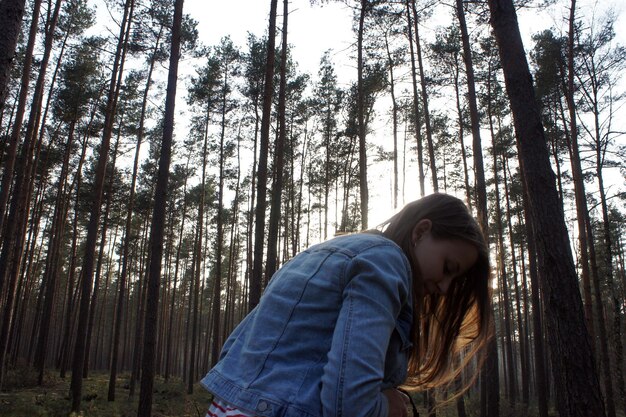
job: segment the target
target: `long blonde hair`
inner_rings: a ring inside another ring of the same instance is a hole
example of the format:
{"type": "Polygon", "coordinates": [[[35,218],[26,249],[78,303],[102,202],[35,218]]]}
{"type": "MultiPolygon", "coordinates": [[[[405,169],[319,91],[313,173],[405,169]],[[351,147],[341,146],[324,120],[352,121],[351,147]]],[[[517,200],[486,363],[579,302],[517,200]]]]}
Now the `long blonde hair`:
{"type": "Polygon", "coordinates": [[[446,386],[452,387],[452,383],[473,359],[477,357],[479,365],[467,385],[460,390],[459,395],[474,381],[484,360],[487,343],[491,335],[491,304],[490,271],[488,247],[480,227],[462,201],[450,195],[436,193],[407,204],[401,211],[380,225],[383,234],[401,247],[412,264],[414,278],[414,314],[412,332],[413,347],[409,357],[409,369],[406,386],[410,388],[423,389],[446,386]],[[445,295],[423,293],[422,278],[411,252],[411,235],[416,224],[423,219],[428,219],[432,222],[431,233],[434,239],[459,239],[474,245],[478,252],[477,260],[467,273],[453,281],[445,295]]]}

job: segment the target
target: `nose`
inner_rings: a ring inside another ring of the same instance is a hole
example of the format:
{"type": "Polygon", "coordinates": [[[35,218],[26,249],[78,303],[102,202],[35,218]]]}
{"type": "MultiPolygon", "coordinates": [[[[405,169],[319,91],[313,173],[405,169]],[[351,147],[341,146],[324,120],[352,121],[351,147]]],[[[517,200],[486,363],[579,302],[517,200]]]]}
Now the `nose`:
{"type": "Polygon", "coordinates": [[[450,286],[452,281],[452,277],[447,277],[445,278],[437,284],[437,286],[441,294],[446,294],[450,286]]]}

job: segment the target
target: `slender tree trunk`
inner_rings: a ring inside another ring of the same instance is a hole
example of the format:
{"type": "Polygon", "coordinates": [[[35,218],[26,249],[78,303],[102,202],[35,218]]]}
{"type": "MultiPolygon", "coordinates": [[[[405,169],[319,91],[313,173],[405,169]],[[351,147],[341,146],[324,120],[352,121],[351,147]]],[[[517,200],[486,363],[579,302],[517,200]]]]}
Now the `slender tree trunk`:
{"type": "MultiPolygon", "coordinates": [[[[240,122],[237,135],[237,176],[234,197],[231,210],[232,214],[230,233],[230,244],[228,257],[229,261],[227,288],[227,298],[225,318],[221,340],[226,340],[226,339],[234,327],[234,315],[235,305],[237,301],[236,296],[236,278],[239,244],[238,234],[239,230],[238,228],[239,224],[238,220],[239,214],[241,175],[241,151],[240,147],[241,137],[241,124],[240,122]]],[[[209,368],[205,366],[203,369],[209,368]]]]}
{"type": "Polygon", "coordinates": [[[135,292],[136,296],[135,327],[135,335],[132,341],[133,347],[132,351],[131,370],[131,374],[129,382],[129,398],[134,397],[135,393],[137,380],[140,376],[141,370],[141,361],[143,350],[144,327],[146,312],[146,299],[147,293],[148,271],[152,255],[150,243],[148,235],[149,231],[148,225],[151,221],[150,216],[146,216],[144,223],[144,233],[141,244],[141,252],[140,259],[144,259],[147,257],[146,261],[141,261],[138,276],[137,289],[135,292]]]}
{"type": "MultiPolygon", "coordinates": [[[[284,158],[286,135],[287,128],[285,118],[286,105],[287,51],[288,45],[287,41],[288,21],[288,0],[283,0],[282,52],[281,53],[279,93],[278,114],[279,127],[277,140],[275,145],[274,160],[274,180],[272,190],[272,196],[268,238],[268,249],[265,276],[265,280],[267,283],[277,268],[277,251],[279,222],[281,217],[281,208],[284,172],[284,158]]],[[[328,190],[328,183],[324,187],[328,190]]],[[[326,219],[325,226],[328,224],[326,219]]]]}
{"type": "Polygon", "coordinates": [[[585,223],[585,217],[587,214],[587,205],[581,163],[579,154],[576,106],[574,100],[574,68],[573,64],[575,28],[575,0],[571,0],[569,23],[568,50],[568,84],[566,90],[566,97],[568,105],[570,126],[569,125],[570,153],[575,194],[578,229],[578,236],[580,248],[580,257],[582,273],[585,315],[592,342],[592,353],[595,349],[595,340],[596,340],[594,323],[589,258],[589,243],[591,239],[587,234],[585,223]]]}
{"type": "Polygon", "coordinates": [[[175,0],[171,42],[170,61],[165,108],[165,118],[163,126],[163,135],[155,195],[155,202],[152,221],[150,242],[152,255],[150,264],[146,308],[146,315],[144,337],[144,346],[142,360],[141,387],[137,417],[150,417],[152,413],[152,400],[154,380],[156,329],[158,315],[159,289],[163,248],[163,230],[168,192],[167,188],[171,156],[174,124],[174,112],[180,52],[183,5],[183,0],[175,0]]]}
{"type": "Polygon", "coordinates": [[[182,198],[183,202],[181,223],[179,231],[179,239],[177,247],[174,270],[174,281],[171,298],[169,322],[168,326],[165,359],[164,379],[168,381],[171,369],[172,353],[172,338],[174,316],[175,310],[174,311],[176,296],[181,252],[183,240],[186,216],[187,200],[186,196],[187,192],[187,185],[188,177],[187,172],[189,165],[191,154],[190,152],[187,159],[185,180],[184,182],[182,198]]]}
{"type": "Polygon", "coordinates": [[[413,42],[413,37],[412,20],[410,8],[410,2],[413,0],[406,0],[406,10],[409,44],[411,63],[411,70],[413,93],[415,135],[417,143],[418,164],[419,176],[420,195],[422,198],[425,194],[425,177],[423,163],[423,147],[421,133],[421,121],[417,83],[417,72],[415,60],[415,56],[413,42]]]}
{"type": "MultiPolygon", "coordinates": [[[[0,295],[4,291],[7,295],[0,333],[0,388],[2,388],[4,378],[9,335],[13,317],[12,316],[22,251],[21,233],[20,226],[24,221],[25,212],[19,208],[26,209],[28,192],[32,165],[32,155],[34,147],[33,127],[29,122],[29,133],[25,137],[19,162],[17,166],[10,211],[6,228],[1,235],[3,239],[2,252],[0,256],[0,295]]],[[[2,231],[5,212],[14,173],[14,167],[25,109],[30,77],[30,72],[38,25],[41,0],[35,0],[33,4],[33,10],[27,47],[22,75],[20,94],[15,118],[13,125],[9,150],[5,160],[4,173],[0,193],[0,231],[2,231]]],[[[20,11],[14,7],[20,7],[13,2],[6,1],[2,3],[2,8],[9,7],[6,11],[12,14],[20,11]]],[[[9,57],[6,68],[0,68],[0,76],[2,76],[1,70],[8,71],[14,52],[7,51],[5,56],[9,57]]],[[[37,112],[35,107],[40,103],[35,102],[30,115],[37,112]]],[[[6,41],[5,36],[0,36],[0,42],[6,41]]],[[[10,32],[7,37],[12,38],[10,32]]],[[[3,90],[6,86],[0,85],[3,90]]],[[[3,61],[7,58],[0,57],[3,61]]]]}
{"type": "Polygon", "coordinates": [[[72,327],[72,323],[74,304],[73,294],[74,290],[73,285],[74,285],[75,267],[77,262],[78,232],[78,222],[79,212],[78,208],[80,197],[80,192],[82,184],[82,167],[85,157],[88,141],[88,135],[84,136],[83,145],[81,157],[75,178],[76,186],[76,196],[74,206],[74,216],[72,230],[72,239],[70,263],[67,281],[66,294],[66,313],[61,355],[60,366],[60,377],[64,379],[68,364],[71,347],[72,327]]]}
{"type": "Polygon", "coordinates": [[[586,212],[584,217],[589,243],[590,264],[594,289],[596,313],[598,323],[601,360],[601,368],[604,379],[604,390],[607,412],[607,417],[616,417],[615,401],[613,393],[611,363],[608,348],[609,335],[607,335],[604,302],[600,285],[599,274],[592,228],[588,212],[586,212]]]}
{"type": "Polygon", "coordinates": [[[463,169],[465,188],[466,198],[468,206],[472,209],[473,203],[473,199],[471,196],[471,190],[469,182],[467,159],[467,154],[464,141],[464,126],[463,113],[461,105],[460,93],[459,76],[460,70],[458,60],[458,56],[455,56],[455,63],[454,84],[455,90],[456,106],[458,117],[459,141],[463,165],[463,169]]]}
{"type": "Polygon", "coordinates": [[[163,27],[161,26],[151,57],[143,96],[142,105],[139,122],[131,182],[130,193],[127,210],[125,223],[124,240],[122,246],[122,269],[120,275],[118,286],[118,297],[114,322],[110,376],[108,390],[108,401],[115,401],[115,394],[119,348],[121,329],[122,317],[124,309],[124,302],[128,277],[128,264],[130,245],[130,241],[132,234],[132,215],[134,207],[140,150],[143,140],[145,120],[148,100],[148,96],[151,84],[154,67],[156,60],[156,54],[159,47],[163,27]]]}
{"type": "MultiPolygon", "coordinates": [[[[470,110],[471,127],[473,140],[473,153],[475,180],[475,191],[478,220],[485,236],[489,237],[488,228],[487,195],[483,161],[478,110],[476,96],[472,54],[466,21],[464,8],[462,0],[456,0],[456,10],[460,28],[468,90],[468,102],[470,110]]],[[[487,393],[485,415],[489,417],[499,416],[499,377],[496,339],[492,338],[488,350],[488,356],[484,372],[487,380],[484,386],[488,391],[487,393]]]]}
{"type": "Polygon", "coordinates": [[[535,234],[540,268],[544,272],[542,285],[545,295],[550,342],[559,414],[563,416],[604,416],[605,414],[588,331],[584,323],[584,317],[577,279],[563,215],[560,210],[554,175],[551,169],[538,106],[536,102],[530,73],[519,31],[515,9],[511,0],[489,0],[491,20],[498,46],[514,120],[522,173],[526,180],[531,219],[534,230],[541,232],[535,234]]]}
{"type": "Polygon", "coordinates": [[[0,25],[3,29],[0,39],[0,112],[3,111],[7,93],[7,87],[9,82],[11,69],[16,53],[16,47],[20,32],[25,6],[25,0],[3,0],[0,4],[0,25]]]}
{"type": "Polygon", "coordinates": [[[357,36],[357,78],[357,115],[359,146],[359,174],[360,196],[361,222],[361,228],[364,230],[368,228],[369,196],[369,190],[367,180],[367,161],[365,107],[365,95],[363,73],[364,68],[363,45],[364,24],[366,15],[371,6],[370,0],[361,0],[359,20],[359,26],[357,36]]]}
{"type": "MultiPolygon", "coordinates": [[[[15,170],[18,146],[22,132],[23,121],[26,109],[30,81],[33,56],[36,41],[39,18],[42,0],[34,0],[28,40],[24,60],[17,107],[13,123],[9,146],[4,163],[4,169],[0,191],[0,233],[4,230],[5,213],[11,187],[14,177],[14,172],[25,168],[31,162],[22,155],[23,160],[15,170]]],[[[0,67],[0,83],[4,74],[2,70],[5,70],[8,82],[10,64],[14,55],[15,45],[11,52],[6,51],[6,55],[0,57],[0,65],[5,64],[6,68],[0,67]]],[[[18,7],[23,14],[23,1],[21,6],[16,5],[17,1],[2,1],[1,9],[7,8],[6,12],[12,14],[19,12],[18,7]]],[[[29,122],[29,133],[25,137],[22,147],[26,149],[33,146],[33,127],[29,122]]],[[[0,234],[5,242],[3,246],[15,236],[10,222],[5,232],[0,234]]],[[[23,188],[22,184],[16,182],[23,178],[19,173],[13,186],[14,192],[14,198],[21,195],[23,188]]],[[[5,272],[6,266],[5,262],[0,262],[0,294],[6,280],[5,272]]],[[[34,115],[38,113],[41,98],[34,97],[30,121],[34,121],[34,115]]],[[[43,76],[40,71],[38,86],[41,94],[45,77],[45,67],[43,67],[43,76]]],[[[3,103],[3,91],[0,91],[0,108],[3,103]]],[[[0,39],[0,47],[6,40],[4,34],[0,39]]],[[[0,84],[0,89],[4,90],[7,86],[0,84]]],[[[7,38],[13,38],[9,32],[7,38]]],[[[2,380],[0,367],[0,385],[2,380]]],[[[9,14],[6,18],[12,18],[9,14]]],[[[14,218],[12,224],[16,224],[14,218]]],[[[19,21],[17,31],[19,32],[19,21]]],[[[52,36],[50,40],[50,50],[52,36]]],[[[42,63],[47,64],[47,60],[42,63]]]]}
{"type": "Polygon", "coordinates": [[[388,33],[385,31],[385,44],[387,55],[390,86],[390,93],[392,101],[392,117],[393,139],[393,206],[395,210],[398,206],[398,194],[399,190],[398,181],[398,107],[395,92],[395,86],[394,69],[395,63],[390,50],[388,39],[388,33]]]}
{"type": "MultiPolygon", "coordinates": [[[[83,378],[87,378],[90,365],[91,346],[91,342],[96,311],[99,300],[100,285],[100,281],[102,273],[102,267],[104,260],[104,255],[106,244],[106,239],[108,231],[110,207],[111,207],[113,182],[115,177],[115,173],[117,156],[121,131],[118,134],[114,148],[113,155],[110,167],[111,173],[109,179],[107,197],[103,219],[103,223],[101,233],[101,239],[94,277],[94,285],[90,305],[85,346],[85,355],[83,371],[83,378]]],[[[122,125],[122,121],[120,121],[120,130],[122,125]]]]}
{"type": "MultiPolygon", "coordinates": [[[[516,402],[517,385],[516,382],[516,368],[513,353],[513,347],[511,323],[511,314],[510,310],[511,306],[509,296],[510,287],[509,289],[506,265],[502,213],[500,201],[500,190],[501,185],[499,181],[497,157],[497,145],[492,120],[491,99],[488,100],[488,108],[489,122],[492,139],[493,167],[494,179],[495,201],[495,209],[498,251],[499,259],[499,266],[501,279],[503,299],[500,301],[503,305],[504,337],[504,349],[505,365],[507,380],[507,398],[513,407],[516,402]]],[[[488,81],[488,94],[491,94],[490,77],[488,81]]]]}
{"type": "Polygon", "coordinates": [[[532,225],[531,212],[527,196],[528,193],[525,176],[521,174],[521,179],[524,192],[523,204],[524,208],[524,225],[527,237],[529,266],[528,266],[531,285],[531,293],[533,329],[533,339],[535,356],[534,360],[535,382],[535,389],[537,394],[539,417],[548,417],[548,398],[547,394],[548,386],[548,375],[546,367],[542,317],[543,310],[540,295],[539,281],[537,263],[537,255],[535,231],[532,225]]]}
{"type": "Polygon", "coordinates": [[[63,235],[62,229],[66,220],[64,207],[65,195],[65,189],[76,121],[72,121],[70,124],[67,142],[61,172],[58,183],[56,200],[53,216],[53,222],[50,232],[48,262],[44,274],[45,280],[45,299],[41,317],[42,319],[35,357],[35,367],[39,373],[38,378],[38,384],[42,386],[46,358],[47,354],[47,345],[50,326],[50,321],[52,316],[58,271],[59,254],[61,242],[63,235]]]}
{"type": "MultiPolygon", "coordinates": [[[[522,400],[525,406],[528,406],[529,400],[529,390],[528,371],[529,367],[528,336],[526,314],[529,307],[527,301],[522,305],[518,281],[517,262],[514,239],[513,228],[511,217],[511,210],[508,179],[507,174],[507,158],[502,154],[501,160],[505,193],[506,206],[507,228],[508,233],[511,244],[511,257],[514,287],[515,289],[517,317],[518,330],[520,345],[520,360],[522,392],[522,400]],[[521,312],[524,307],[524,313],[521,312]]],[[[526,289],[524,281],[524,290],[526,289]]]]}
{"type": "Polygon", "coordinates": [[[265,219],[267,191],[267,164],[269,149],[269,141],[273,87],[273,83],[275,52],[277,0],[271,0],[266,65],[264,89],[263,109],[261,125],[261,138],[258,171],[257,175],[258,187],[257,202],[255,212],[255,228],[254,259],[252,275],[250,281],[249,304],[249,310],[253,309],[258,303],[261,295],[263,275],[263,249],[265,238],[265,219]]]}
{"type": "MultiPolygon", "coordinates": [[[[196,230],[197,230],[195,246],[194,273],[193,273],[190,297],[190,304],[193,303],[192,310],[191,333],[190,357],[187,378],[187,393],[192,395],[195,379],[196,354],[198,335],[198,316],[199,302],[200,280],[204,258],[202,255],[202,245],[204,229],[204,214],[206,187],[206,172],[207,156],[208,132],[210,121],[210,110],[207,109],[202,156],[202,165],[201,192],[198,210],[196,230]]],[[[217,240],[218,252],[221,244],[218,230],[218,242],[217,240]]],[[[217,228],[220,228],[220,216],[218,212],[217,228]]],[[[222,181],[222,172],[220,172],[220,184],[222,181]]],[[[220,168],[223,163],[220,157],[220,168]]],[[[221,264],[219,257],[216,263],[221,264]]],[[[220,197],[223,191],[219,189],[220,197]]],[[[221,110],[225,111],[224,106],[221,110]]]]}
{"type": "Polygon", "coordinates": [[[82,267],[82,282],[80,306],[72,370],[71,392],[72,402],[72,411],[79,412],[82,394],[82,375],[85,357],[85,342],[90,298],[91,294],[94,268],[94,258],[97,241],[99,219],[101,212],[101,206],[109,149],[117,103],[117,88],[118,72],[122,73],[124,64],[122,56],[126,43],[125,35],[126,31],[126,25],[130,25],[134,0],[129,0],[125,3],[124,14],[120,27],[118,42],[111,75],[105,113],[104,130],[95,173],[96,177],[91,211],[87,229],[87,235],[85,247],[85,254],[82,267]]]}
{"type": "MultiPolygon", "coordinates": [[[[624,357],[621,326],[621,305],[619,293],[615,287],[613,271],[613,249],[611,232],[607,201],[602,168],[604,159],[601,146],[596,146],[596,171],[601,202],[603,221],[603,238],[606,246],[605,252],[606,281],[613,304],[613,323],[611,336],[615,351],[615,356],[616,360],[615,371],[619,393],[623,403],[623,410],[626,414],[626,386],[623,373],[624,365],[624,357]]],[[[599,131],[597,140],[598,145],[600,142],[599,131]]]]}
{"type": "Polygon", "coordinates": [[[432,178],[433,190],[435,192],[439,192],[437,171],[435,157],[433,139],[432,129],[428,104],[428,95],[423,65],[421,46],[419,33],[418,16],[415,0],[411,0],[413,16],[414,18],[413,22],[415,33],[415,43],[417,55],[420,78],[421,91],[424,111],[424,118],[426,130],[426,135],[430,162],[430,166],[432,178]]]}

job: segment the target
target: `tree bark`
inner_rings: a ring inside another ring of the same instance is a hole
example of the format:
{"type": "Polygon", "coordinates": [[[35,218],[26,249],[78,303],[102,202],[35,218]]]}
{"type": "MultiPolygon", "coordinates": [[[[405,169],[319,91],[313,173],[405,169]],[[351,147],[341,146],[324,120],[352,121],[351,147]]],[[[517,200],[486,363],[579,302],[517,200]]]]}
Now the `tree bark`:
{"type": "MultiPolygon", "coordinates": [[[[187,393],[192,395],[195,379],[196,354],[198,335],[198,325],[200,280],[204,259],[202,247],[204,230],[204,212],[205,206],[206,184],[207,149],[208,141],[208,129],[210,122],[210,110],[207,109],[202,156],[202,166],[201,189],[200,201],[198,207],[197,221],[196,228],[195,255],[190,297],[190,304],[193,303],[192,307],[191,328],[191,340],[187,378],[187,393]]],[[[218,213],[217,228],[218,226],[217,252],[220,253],[219,246],[221,245],[219,227],[220,229],[220,216],[218,213]]],[[[222,162],[220,157],[220,171],[222,171],[222,162]]],[[[216,275],[220,273],[218,265],[216,275]]],[[[217,259],[217,264],[220,265],[220,259],[217,259]]],[[[222,153],[223,145],[220,150],[220,154],[222,153]]],[[[224,173],[220,172],[220,177],[224,173]]]]}
{"type": "Polygon", "coordinates": [[[421,121],[419,105],[419,99],[417,85],[417,79],[414,49],[413,42],[413,36],[412,21],[410,9],[410,0],[406,0],[406,9],[410,56],[411,60],[411,69],[414,112],[415,135],[417,143],[418,164],[419,176],[420,195],[422,198],[425,194],[425,177],[423,163],[423,146],[421,132],[421,121]]]}
{"type": "Polygon", "coordinates": [[[7,87],[10,77],[10,73],[15,55],[17,43],[19,37],[25,6],[25,0],[3,0],[0,4],[0,25],[3,29],[0,38],[0,113],[4,110],[4,106],[7,92],[7,87]]]}
{"type": "MultiPolygon", "coordinates": [[[[29,89],[33,56],[36,40],[42,0],[34,0],[33,8],[27,45],[22,72],[19,95],[11,132],[9,147],[4,162],[3,176],[0,191],[0,234],[3,240],[3,252],[0,261],[0,293],[2,293],[7,278],[6,274],[8,266],[5,252],[12,246],[10,242],[15,236],[15,213],[13,213],[12,220],[7,225],[5,230],[5,214],[11,188],[15,190],[12,196],[13,200],[19,199],[25,190],[24,181],[28,181],[24,176],[24,172],[30,164],[29,156],[34,146],[32,137],[26,136],[22,145],[22,156],[17,168],[15,166],[19,141],[21,136],[29,89]],[[17,171],[18,176],[14,176],[17,171]],[[14,177],[15,182],[12,187],[14,177]]],[[[11,1],[4,1],[1,7],[10,6],[11,1]]],[[[31,113],[33,113],[38,103],[34,101],[31,113]]],[[[0,387],[2,379],[2,369],[0,364],[0,387]]]]}
{"type": "Polygon", "coordinates": [[[428,95],[425,76],[424,72],[422,56],[418,24],[418,17],[415,0],[411,1],[414,20],[413,21],[415,33],[415,43],[417,55],[420,78],[421,91],[424,111],[424,117],[426,132],[426,134],[432,179],[433,189],[434,192],[439,192],[437,171],[435,157],[432,130],[429,108],[428,107],[428,95]]]}
{"type": "Polygon", "coordinates": [[[84,366],[85,352],[85,343],[89,306],[93,282],[94,261],[102,199],[109,150],[115,116],[115,111],[117,103],[117,88],[118,72],[123,72],[122,50],[125,44],[125,37],[126,25],[130,25],[134,0],[129,0],[125,3],[124,14],[120,27],[120,32],[110,80],[105,113],[104,129],[95,174],[96,175],[91,212],[87,228],[87,234],[85,246],[85,254],[82,266],[82,280],[80,306],[73,361],[71,387],[72,411],[79,412],[82,396],[82,374],[84,366]]]}
{"type": "MultiPolygon", "coordinates": [[[[456,0],[456,11],[459,21],[468,89],[468,102],[470,110],[471,127],[473,140],[473,154],[475,181],[475,188],[476,208],[479,222],[486,239],[489,235],[486,185],[483,161],[479,119],[476,95],[472,55],[464,8],[462,0],[456,0]]],[[[499,401],[500,397],[499,390],[499,377],[496,340],[494,336],[489,344],[484,372],[486,380],[482,386],[487,389],[484,413],[488,417],[495,417],[499,415],[499,401]]]]}
{"type": "Polygon", "coordinates": [[[525,178],[522,174],[521,179],[524,192],[523,204],[524,208],[524,227],[526,232],[528,245],[528,256],[529,262],[528,266],[531,285],[531,297],[532,309],[534,358],[535,384],[535,388],[537,395],[539,417],[548,417],[548,401],[547,397],[548,383],[548,374],[546,369],[542,314],[543,309],[540,297],[539,278],[539,274],[537,266],[537,254],[535,232],[532,223],[530,208],[527,196],[528,192],[525,178]]]}
{"type": "MultiPolygon", "coordinates": [[[[32,163],[32,156],[34,145],[31,125],[31,135],[26,135],[23,143],[19,162],[15,170],[16,174],[8,222],[4,231],[1,235],[3,239],[2,252],[0,256],[0,295],[4,291],[7,295],[0,333],[0,388],[2,388],[5,371],[5,364],[10,332],[15,295],[22,253],[21,224],[26,223],[25,215],[32,163]]],[[[13,177],[17,151],[26,104],[32,60],[38,25],[41,0],[36,0],[33,4],[33,11],[24,65],[22,73],[20,94],[15,118],[12,129],[10,146],[4,168],[4,172],[0,194],[0,231],[2,231],[6,206],[13,177]]],[[[17,6],[5,0],[1,6],[17,6]]],[[[35,102],[31,114],[36,112],[35,108],[39,103],[35,102]]]]}
{"type": "Polygon", "coordinates": [[[575,0],[571,0],[569,23],[568,48],[568,63],[567,86],[565,93],[569,112],[569,145],[575,194],[578,230],[578,237],[580,248],[580,259],[581,265],[585,315],[592,342],[591,349],[595,352],[595,329],[593,317],[593,310],[589,258],[589,244],[592,240],[587,234],[587,230],[585,226],[585,217],[587,213],[587,204],[578,144],[578,133],[576,107],[574,96],[574,66],[573,62],[575,29],[575,0]]]}
{"type": "Polygon", "coordinates": [[[398,175],[398,107],[395,92],[395,86],[394,69],[395,63],[391,54],[387,32],[385,32],[385,44],[387,55],[388,67],[390,80],[390,94],[392,102],[392,121],[393,143],[393,206],[395,210],[398,205],[398,194],[399,190],[398,175]]]}
{"type": "Polygon", "coordinates": [[[492,25],[498,45],[507,90],[513,114],[522,174],[527,181],[527,194],[532,224],[536,234],[539,265],[544,274],[542,284],[546,298],[548,333],[550,340],[559,414],[563,416],[604,416],[605,414],[588,331],[585,324],[578,284],[563,214],[560,210],[554,175],[551,168],[538,106],[536,102],[531,77],[520,34],[515,10],[511,0],[489,0],[492,25]]]}
{"type": "MultiPolygon", "coordinates": [[[[287,41],[288,29],[288,0],[283,0],[282,50],[281,50],[278,117],[279,125],[278,134],[275,146],[274,161],[274,180],[272,190],[271,210],[269,223],[268,242],[267,259],[265,275],[265,282],[268,282],[278,267],[277,263],[277,251],[279,224],[281,217],[281,208],[284,172],[284,153],[287,127],[285,113],[286,109],[287,57],[287,53],[288,45],[287,41]]],[[[328,189],[328,183],[325,188],[328,189]]]]}
{"type": "Polygon", "coordinates": [[[357,36],[357,104],[357,117],[359,144],[359,174],[360,196],[361,226],[362,230],[368,229],[369,193],[367,178],[367,159],[366,136],[365,109],[365,94],[363,82],[364,59],[363,56],[363,45],[364,25],[366,14],[371,6],[369,0],[361,0],[358,31],[357,36]]]}
{"type": "MultiPolygon", "coordinates": [[[[516,402],[517,385],[516,382],[516,368],[513,355],[513,348],[511,322],[511,305],[509,297],[509,287],[507,274],[503,227],[502,213],[500,201],[500,187],[497,162],[498,156],[497,149],[498,145],[495,140],[495,133],[492,122],[491,97],[489,97],[488,106],[489,121],[492,138],[493,165],[495,198],[495,209],[497,238],[499,266],[502,288],[503,299],[501,301],[501,306],[503,303],[504,339],[504,363],[506,370],[505,374],[507,382],[507,398],[513,407],[516,402]]],[[[491,94],[490,82],[491,76],[488,82],[488,94],[491,94]]]]}
{"type": "Polygon", "coordinates": [[[118,296],[114,319],[114,323],[109,383],[108,390],[108,401],[115,401],[115,394],[121,327],[125,296],[127,286],[130,242],[132,231],[132,216],[134,207],[140,150],[143,141],[145,120],[148,100],[148,94],[150,89],[154,67],[156,60],[156,56],[163,27],[161,26],[151,57],[142,102],[133,167],[125,224],[124,239],[122,245],[122,267],[118,284],[118,296]]]}
{"type": "Polygon", "coordinates": [[[151,247],[151,260],[150,264],[146,308],[146,314],[142,363],[141,386],[138,411],[138,417],[150,417],[152,413],[152,400],[154,380],[156,332],[158,314],[159,290],[163,249],[165,214],[167,204],[169,171],[171,158],[174,123],[174,114],[179,61],[181,50],[181,33],[183,6],[183,0],[176,0],[174,6],[173,24],[171,38],[171,47],[165,108],[165,117],[163,127],[163,134],[155,194],[150,243],[151,247]]]}
{"type": "Polygon", "coordinates": [[[253,309],[258,303],[261,295],[263,275],[263,253],[265,237],[265,216],[267,201],[267,164],[269,149],[269,136],[273,90],[273,83],[275,52],[277,0],[271,0],[267,49],[262,119],[261,124],[261,139],[258,166],[257,181],[257,202],[255,210],[255,226],[254,259],[252,275],[250,279],[249,304],[249,310],[253,309]]]}
{"type": "Polygon", "coordinates": [[[469,180],[467,158],[467,154],[464,141],[464,126],[463,113],[461,105],[459,80],[460,68],[459,69],[458,55],[455,55],[455,64],[454,81],[456,109],[458,116],[458,134],[463,166],[463,176],[465,187],[465,191],[467,203],[471,211],[473,206],[471,193],[471,189],[469,184],[469,180]]]}
{"type": "Polygon", "coordinates": [[[42,386],[45,363],[47,352],[47,345],[56,287],[56,280],[58,273],[59,252],[63,234],[62,229],[66,220],[64,207],[66,183],[67,179],[69,162],[74,134],[76,121],[72,121],[70,124],[68,137],[61,172],[58,183],[56,201],[53,216],[53,223],[50,230],[48,253],[48,258],[44,272],[45,282],[45,298],[41,318],[42,318],[35,356],[35,361],[34,365],[38,372],[38,384],[42,386]]]}

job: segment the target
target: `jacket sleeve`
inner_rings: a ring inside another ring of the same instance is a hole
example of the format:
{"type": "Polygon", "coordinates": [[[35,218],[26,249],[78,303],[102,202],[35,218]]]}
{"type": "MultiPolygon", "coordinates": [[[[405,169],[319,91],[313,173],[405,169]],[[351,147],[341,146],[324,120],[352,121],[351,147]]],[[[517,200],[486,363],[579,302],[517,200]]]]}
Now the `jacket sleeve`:
{"type": "Polygon", "coordinates": [[[333,335],[331,347],[322,377],[321,398],[324,417],[336,416],[353,417],[386,417],[388,413],[388,402],[380,390],[384,375],[385,358],[391,336],[402,306],[411,299],[409,295],[411,274],[407,259],[398,248],[390,245],[381,245],[364,251],[353,259],[346,270],[346,283],[342,296],[342,304],[333,335]]]}

